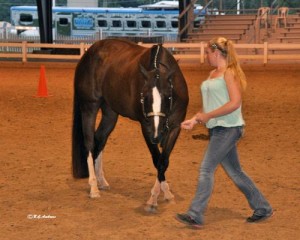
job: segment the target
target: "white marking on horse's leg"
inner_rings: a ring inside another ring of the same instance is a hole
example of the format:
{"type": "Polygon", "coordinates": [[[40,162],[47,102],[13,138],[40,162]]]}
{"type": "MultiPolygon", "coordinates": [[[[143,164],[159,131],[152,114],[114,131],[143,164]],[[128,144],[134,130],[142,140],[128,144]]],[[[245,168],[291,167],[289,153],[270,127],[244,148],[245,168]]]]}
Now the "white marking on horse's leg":
{"type": "Polygon", "coordinates": [[[171,193],[168,183],[166,181],[162,181],[164,182],[161,182],[161,189],[164,193],[164,199],[168,201],[170,201],[174,199],[174,195],[171,193]]]}
{"type": "Polygon", "coordinates": [[[151,194],[150,198],[147,202],[147,204],[153,206],[157,206],[157,200],[160,193],[160,188],[161,186],[159,181],[158,180],[157,178],[156,181],[152,189],[151,190],[151,194]]]}
{"type": "Polygon", "coordinates": [[[89,152],[88,159],[87,159],[89,174],[89,184],[91,187],[90,193],[90,197],[93,198],[100,197],[100,193],[97,186],[97,181],[95,173],[95,169],[94,167],[93,160],[91,152],[89,152]]]}
{"type": "MultiPolygon", "coordinates": [[[[157,113],[161,111],[161,97],[159,92],[156,86],[152,90],[153,98],[153,102],[152,106],[154,114],[155,113],[157,113]]],[[[159,117],[160,116],[154,116],[154,124],[155,128],[154,137],[156,138],[158,135],[159,117]]]]}
{"type": "Polygon", "coordinates": [[[98,184],[99,188],[105,190],[110,188],[109,184],[108,183],[105,178],[103,169],[103,165],[102,150],[96,159],[95,164],[95,170],[98,184]]]}

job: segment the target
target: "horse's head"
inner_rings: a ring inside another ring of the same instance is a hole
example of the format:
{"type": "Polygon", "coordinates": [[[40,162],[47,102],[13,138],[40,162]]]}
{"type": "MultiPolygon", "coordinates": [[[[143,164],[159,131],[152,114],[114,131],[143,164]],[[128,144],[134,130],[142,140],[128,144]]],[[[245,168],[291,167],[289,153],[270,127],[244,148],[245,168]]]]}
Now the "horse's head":
{"type": "Polygon", "coordinates": [[[154,64],[154,68],[150,70],[146,70],[141,64],[140,69],[145,81],[143,88],[141,92],[141,97],[142,109],[144,117],[145,123],[143,127],[143,131],[151,141],[154,145],[160,143],[164,135],[168,129],[168,118],[170,113],[172,109],[173,99],[173,87],[172,82],[174,71],[168,69],[165,64],[163,68],[159,68],[158,65],[154,64]]]}

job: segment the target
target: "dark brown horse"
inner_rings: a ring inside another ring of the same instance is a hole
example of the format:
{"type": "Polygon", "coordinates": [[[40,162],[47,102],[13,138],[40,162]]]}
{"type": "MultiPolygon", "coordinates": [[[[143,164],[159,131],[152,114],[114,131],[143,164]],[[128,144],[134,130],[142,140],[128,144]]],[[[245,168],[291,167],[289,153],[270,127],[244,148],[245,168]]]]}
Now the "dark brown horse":
{"type": "Polygon", "coordinates": [[[110,188],[103,173],[101,156],[109,135],[115,127],[119,114],[140,122],[144,138],[151,153],[153,162],[157,170],[157,179],[151,191],[151,196],[147,203],[152,208],[157,206],[157,199],[161,188],[166,199],[170,200],[174,198],[165,179],[165,173],[168,167],[170,154],[180,132],[180,124],[185,118],[188,102],[188,92],[186,83],[182,73],[175,59],[162,45],[156,45],[151,48],[146,48],[128,41],[111,39],[96,42],[85,53],[76,67],[74,87],[74,100],[72,148],[72,155],[73,177],[78,178],[89,177],[89,183],[91,187],[90,197],[99,197],[99,189],[110,188]],[[102,115],[101,120],[95,131],[97,113],[101,109],[102,115]]]}

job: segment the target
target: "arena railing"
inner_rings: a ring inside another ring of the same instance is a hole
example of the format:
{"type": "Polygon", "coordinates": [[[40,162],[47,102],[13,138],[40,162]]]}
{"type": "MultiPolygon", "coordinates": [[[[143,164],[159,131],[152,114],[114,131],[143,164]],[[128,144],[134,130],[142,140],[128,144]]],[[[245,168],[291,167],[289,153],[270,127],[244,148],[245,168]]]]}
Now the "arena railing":
{"type": "MultiPolygon", "coordinates": [[[[92,45],[90,44],[81,43],[79,44],[53,44],[31,43],[25,41],[18,43],[0,42],[0,61],[11,60],[26,62],[42,61],[53,61],[57,60],[64,61],[78,61],[89,47],[92,45]],[[57,51],[54,55],[52,49],[76,50],[77,54],[65,54],[69,51],[57,51]],[[11,52],[9,50],[10,48],[19,49],[19,51],[11,52]],[[32,51],[32,49],[40,49],[40,51],[32,51]],[[63,52],[65,53],[63,55],[58,53],[63,52]]],[[[294,43],[271,43],[265,42],[261,44],[235,44],[235,47],[241,60],[245,60],[245,63],[252,60],[261,63],[266,64],[273,60],[288,61],[300,60],[300,44],[294,43]]],[[[193,60],[192,62],[201,64],[205,63],[205,50],[206,44],[205,42],[195,43],[169,43],[169,42],[162,45],[169,50],[177,60],[193,60]]],[[[146,47],[150,47],[154,44],[138,43],[140,45],[146,47]]]]}

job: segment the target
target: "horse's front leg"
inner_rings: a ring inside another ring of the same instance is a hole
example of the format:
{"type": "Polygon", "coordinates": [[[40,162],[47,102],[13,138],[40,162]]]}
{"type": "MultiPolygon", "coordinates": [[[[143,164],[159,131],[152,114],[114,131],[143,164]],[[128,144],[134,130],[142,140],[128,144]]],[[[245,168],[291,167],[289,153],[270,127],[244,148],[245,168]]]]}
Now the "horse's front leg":
{"type": "MultiPolygon", "coordinates": [[[[161,185],[158,179],[156,179],[155,183],[151,190],[151,194],[149,199],[145,208],[146,211],[151,212],[155,212],[158,204],[158,198],[160,193],[161,185]]],[[[144,134],[145,140],[152,157],[153,163],[156,169],[157,169],[159,159],[161,155],[161,154],[157,145],[158,144],[152,144],[150,140],[151,139],[148,139],[146,134],[144,134]]]]}
{"type": "Polygon", "coordinates": [[[154,211],[157,207],[157,202],[161,189],[164,193],[164,199],[170,201],[174,200],[174,196],[171,192],[168,184],[165,177],[165,173],[168,167],[169,163],[169,157],[172,150],[174,146],[180,132],[180,124],[177,124],[177,127],[171,127],[166,134],[161,143],[162,149],[161,153],[156,143],[154,145],[149,137],[149,133],[146,128],[142,128],[144,137],[146,141],[148,147],[152,156],[153,163],[157,171],[157,178],[153,187],[151,190],[151,195],[148,201],[147,200],[147,204],[146,211],[154,211]]]}
{"type": "Polygon", "coordinates": [[[170,202],[174,202],[174,196],[170,190],[169,184],[167,182],[165,178],[165,173],[168,167],[169,163],[169,157],[173,149],[180,132],[180,128],[179,126],[169,130],[166,137],[162,143],[162,152],[160,160],[158,163],[158,179],[161,184],[161,190],[163,191],[164,195],[164,199],[170,202]]]}
{"type": "Polygon", "coordinates": [[[153,163],[157,170],[157,178],[153,187],[151,190],[151,195],[148,201],[147,200],[147,204],[146,211],[152,211],[157,207],[157,203],[160,192],[162,190],[164,194],[164,199],[170,202],[174,201],[174,196],[170,190],[168,182],[166,181],[165,174],[169,164],[169,156],[174,146],[180,131],[180,128],[176,128],[168,132],[162,144],[162,152],[161,154],[157,145],[151,144],[151,142],[146,140],[147,144],[152,156],[153,163]]]}
{"type": "Polygon", "coordinates": [[[147,200],[147,204],[145,210],[149,212],[155,212],[158,204],[157,201],[158,201],[158,197],[160,193],[161,184],[160,183],[158,180],[156,180],[154,185],[151,190],[151,195],[148,201],[147,200]]]}
{"type": "Polygon", "coordinates": [[[166,201],[173,202],[174,198],[175,198],[171,191],[170,192],[169,183],[168,185],[167,181],[163,181],[162,183],[161,181],[161,189],[164,193],[164,198],[166,201]]]}
{"type": "Polygon", "coordinates": [[[158,205],[157,201],[161,190],[164,192],[164,199],[170,202],[172,202],[174,198],[174,196],[171,192],[168,184],[167,181],[158,182],[160,181],[157,178],[152,189],[151,190],[151,195],[148,201],[147,202],[146,211],[151,212],[155,212],[158,205]]]}
{"type": "Polygon", "coordinates": [[[165,173],[168,167],[169,163],[169,154],[166,154],[164,150],[162,151],[161,157],[158,163],[158,181],[160,184],[160,188],[164,194],[164,200],[171,202],[174,200],[174,195],[171,193],[169,185],[165,177],[165,173]]]}

